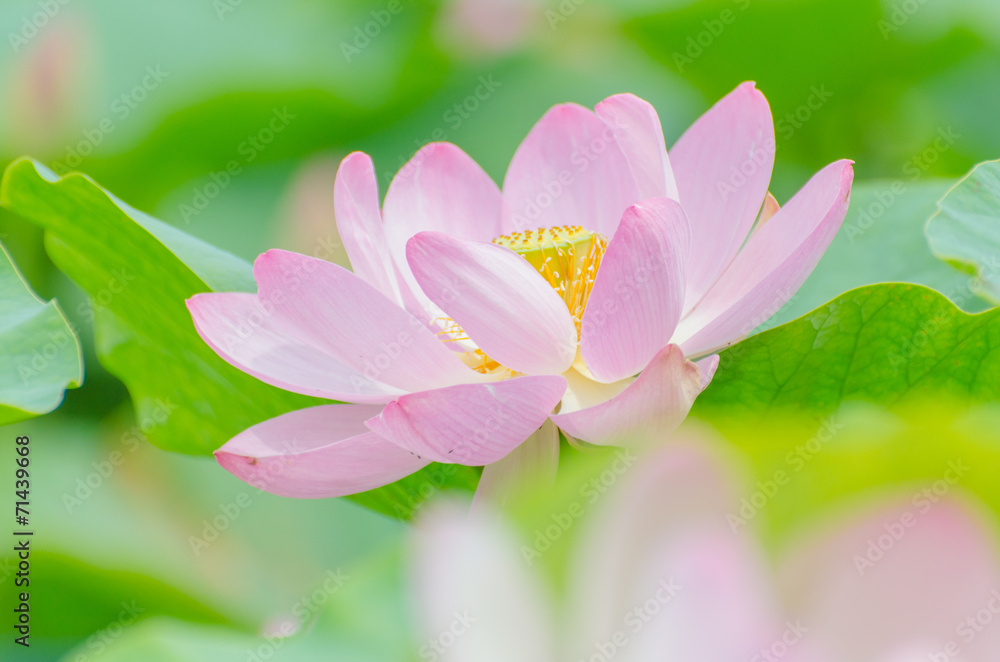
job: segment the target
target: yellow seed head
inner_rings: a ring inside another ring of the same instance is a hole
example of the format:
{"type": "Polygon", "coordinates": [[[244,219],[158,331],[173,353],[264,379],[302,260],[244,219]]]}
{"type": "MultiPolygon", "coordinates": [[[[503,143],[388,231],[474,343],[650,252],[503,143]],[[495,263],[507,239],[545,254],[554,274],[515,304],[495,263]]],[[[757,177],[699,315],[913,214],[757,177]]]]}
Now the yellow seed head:
{"type": "Polygon", "coordinates": [[[600,234],[585,229],[580,226],[562,226],[513,233],[496,238],[492,242],[511,249],[521,255],[543,276],[566,303],[579,328],[589,296],[607,245],[607,238],[600,234]]]}

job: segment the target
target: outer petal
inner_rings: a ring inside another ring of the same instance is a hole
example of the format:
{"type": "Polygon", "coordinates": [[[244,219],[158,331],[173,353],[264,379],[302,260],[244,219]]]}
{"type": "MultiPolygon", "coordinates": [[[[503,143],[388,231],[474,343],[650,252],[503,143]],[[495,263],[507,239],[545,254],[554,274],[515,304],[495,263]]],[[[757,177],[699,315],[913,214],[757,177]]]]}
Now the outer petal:
{"type": "Polygon", "coordinates": [[[734,257],[746,238],[765,198],[773,167],[775,142],[771,113],[766,98],[748,81],[722,99],[689,128],[669,152],[680,196],[692,228],[692,258],[688,284],[687,310],[697,303],[734,257]]]}
{"type": "Polygon", "coordinates": [[[712,449],[711,438],[679,438],[655,454],[640,458],[621,450],[602,474],[618,478],[596,507],[591,520],[583,522],[577,556],[571,561],[568,585],[572,592],[567,603],[576,606],[577,647],[565,659],[598,659],[595,642],[609,642],[616,631],[624,631],[628,644],[615,651],[615,662],[645,662],[655,660],[718,662],[765,659],[758,654],[781,635],[781,618],[769,588],[761,552],[746,529],[732,530],[726,514],[739,511],[728,467],[712,449]]]}
{"type": "Polygon", "coordinates": [[[248,484],[277,495],[300,498],[319,498],[343,496],[376,488],[396,481],[428,464],[428,460],[422,459],[369,431],[363,422],[379,412],[382,407],[359,405],[324,405],[291,412],[254,426],[236,436],[215,452],[216,459],[224,468],[248,484]]]}
{"type": "Polygon", "coordinates": [[[715,375],[720,363],[720,355],[714,354],[695,362],[701,372],[702,380],[701,386],[702,390],[708,387],[715,375]]]}
{"type": "Polygon", "coordinates": [[[853,173],[851,161],[838,161],[819,172],[782,208],[756,232],[723,275],[703,299],[679,325],[673,341],[682,345],[687,355],[700,355],[726,346],[749,334],[787,303],[811,272],[839,229],[848,209],[853,173]]]}
{"type": "Polygon", "coordinates": [[[563,104],[551,108],[534,127],[518,149],[509,167],[503,186],[503,233],[566,225],[579,225],[611,237],[626,207],[642,198],[629,168],[629,164],[617,143],[614,130],[602,121],[591,111],[575,104],[563,104]]]}
{"type": "Polygon", "coordinates": [[[670,340],[680,319],[684,301],[684,272],[689,243],[688,222],[679,204],[667,198],[655,198],[629,208],[607,248],[590,295],[581,326],[580,344],[582,356],[590,372],[597,381],[612,382],[639,373],[670,340]]]}
{"type": "Polygon", "coordinates": [[[822,648],[831,660],[952,660],[966,662],[992,662],[1000,658],[1000,630],[988,624],[1000,609],[1000,575],[994,531],[964,503],[950,498],[933,504],[922,497],[915,502],[910,490],[901,501],[860,517],[822,537],[812,536],[788,557],[783,564],[782,584],[794,615],[810,625],[811,632],[805,644],[822,648]],[[911,652],[911,658],[893,657],[899,651],[911,652]]]}
{"type": "Polygon", "coordinates": [[[415,391],[480,380],[481,376],[468,368],[424,325],[351,272],[328,262],[281,250],[270,250],[258,258],[253,267],[261,301],[270,304],[282,323],[293,325],[298,336],[370,378],[407,391],[415,391]]]}
{"type": "Polygon", "coordinates": [[[438,642],[447,635],[448,646],[440,646],[435,653],[429,645],[422,650],[422,657],[448,662],[549,662],[560,658],[553,635],[558,631],[543,578],[524,563],[516,535],[489,513],[481,511],[470,514],[454,504],[437,504],[416,524],[414,582],[418,601],[415,610],[421,629],[421,640],[438,642]],[[461,627],[465,625],[461,636],[450,636],[461,627]]]}
{"type": "Polygon", "coordinates": [[[372,379],[345,364],[322,348],[298,336],[294,328],[283,324],[273,315],[273,308],[262,306],[256,295],[245,293],[203,293],[186,301],[199,336],[222,358],[235,367],[267,383],[289,391],[321,397],[358,403],[385,403],[406,392],[372,379]]]}
{"type": "Polygon", "coordinates": [[[397,280],[385,237],[379,205],[378,186],[371,158],[364,153],[354,152],[343,160],[337,173],[334,190],[334,205],[338,231],[354,272],[393,301],[401,302],[397,280]]]}
{"type": "Polygon", "coordinates": [[[523,258],[507,248],[493,244],[460,240],[435,231],[417,234],[409,243],[407,253],[411,268],[424,293],[467,332],[472,341],[494,360],[515,371],[527,374],[560,374],[570,367],[576,354],[577,336],[575,324],[563,300],[540,274],[523,258]]]}
{"type": "Polygon", "coordinates": [[[478,466],[498,461],[527,439],[545,420],[565,392],[566,380],[558,376],[535,376],[518,378],[489,384],[456,386],[406,395],[387,405],[380,415],[366,422],[368,427],[385,438],[423,457],[440,462],[478,466]]]}
{"type": "Polygon", "coordinates": [[[559,457],[559,431],[553,422],[547,421],[523,443],[502,459],[497,462],[485,466],[476,492],[473,507],[478,509],[493,505],[502,507],[515,492],[523,485],[553,484],[555,480],[559,457]]]}
{"type": "Polygon", "coordinates": [[[701,389],[702,376],[698,366],[685,360],[679,346],[667,345],[650,363],[634,382],[618,395],[603,403],[582,410],[550,416],[552,420],[565,432],[575,438],[595,444],[606,445],[641,446],[666,438],[684,419],[701,389]]]}
{"type": "MultiPolygon", "coordinates": [[[[396,257],[403,258],[407,240],[418,232],[428,230],[443,232],[455,236],[483,240],[488,240],[500,235],[500,191],[491,178],[461,149],[451,143],[431,143],[423,147],[397,174],[387,192],[384,208],[386,232],[396,257]]],[[[405,267],[405,260],[400,260],[399,267],[405,267]]]]}
{"type": "Polygon", "coordinates": [[[619,94],[607,98],[595,107],[596,114],[612,128],[619,146],[629,162],[630,169],[639,189],[640,199],[664,197],[679,201],[677,187],[667,152],[661,123],[655,110],[649,103],[631,94],[619,94]]]}
{"type": "Polygon", "coordinates": [[[457,146],[447,143],[432,143],[423,147],[397,174],[387,192],[384,205],[385,230],[390,252],[403,281],[408,285],[417,304],[431,312],[431,317],[436,316],[413,277],[406,259],[406,245],[410,238],[422,231],[439,231],[454,237],[488,241],[503,234],[500,230],[501,194],[495,183],[475,162],[457,146]]]}

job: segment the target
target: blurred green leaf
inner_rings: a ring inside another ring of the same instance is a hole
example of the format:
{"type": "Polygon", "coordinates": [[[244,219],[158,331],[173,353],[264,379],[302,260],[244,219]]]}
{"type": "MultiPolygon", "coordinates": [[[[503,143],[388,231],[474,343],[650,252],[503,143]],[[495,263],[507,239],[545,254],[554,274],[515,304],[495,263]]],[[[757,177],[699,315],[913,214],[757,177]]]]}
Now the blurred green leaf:
{"type": "MultiPolygon", "coordinates": [[[[121,615],[166,614],[198,622],[225,623],[223,616],[161,580],[129,572],[96,568],[73,558],[36,549],[31,554],[31,606],[39,615],[60,614],[58,621],[43,617],[32,635],[50,642],[70,642],[85,639],[91,634],[100,632],[118,621],[121,615]]],[[[0,608],[10,613],[17,604],[12,579],[0,596],[0,608]]],[[[17,557],[13,556],[1,562],[12,571],[17,567],[17,557]]],[[[102,637],[93,637],[99,643],[102,637]]]]}
{"type": "Polygon", "coordinates": [[[799,411],[819,415],[831,414],[847,401],[864,401],[889,406],[918,397],[950,396],[961,401],[981,402],[1000,399],[1000,311],[994,310],[969,316],[936,291],[909,284],[882,284],[850,291],[799,319],[750,338],[721,353],[721,365],[710,387],[696,401],[694,412],[708,421],[722,414],[756,421],[778,412],[799,411]]]}
{"type": "MultiPolygon", "coordinates": [[[[997,431],[1000,427],[1000,409],[994,403],[969,406],[968,402],[936,397],[917,399],[893,412],[866,403],[847,406],[819,422],[810,414],[770,416],[752,423],[743,417],[729,421],[712,421],[720,434],[709,434],[701,422],[681,428],[673,437],[714,446],[726,460],[734,461],[731,475],[740,507],[732,513],[744,522],[731,520],[730,525],[748,527],[762,533],[774,552],[803,532],[812,533],[828,515],[842,521],[843,516],[888,500],[910,506],[919,517],[935,506],[947,492],[949,498],[972,494],[989,506],[993,523],[1000,508],[1000,481],[996,481],[996,468],[1000,463],[1000,446],[997,431]],[[943,483],[946,471],[955,484],[943,483]]],[[[632,470],[615,455],[620,449],[601,449],[595,454],[574,452],[563,458],[556,487],[529,485],[506,510],[520,526],[523,542],[542,554],[532,562],[557,580],[564,579],[578,534],[594,511],[602,508],[605,494],[633,480],[632,470]]],[[[641,470],[644,456],[634,466],[641,470]]]]}
{"type": "MultiPolygon", "coordinates": [[[[437,8],[432,0],[410,0],[372,39],[361,32],[373,19],[372,12],[386,9],[367,0],[328,2],[294,0],[278,5],[229,1],[179,0],[166,6],[147,0],[124,6],[111,0],[92,0],[68,21],[68,36],[77,38],[50,56],[57,71],[67,70],[72,57],[76,82],[86,90],[71,96],[65,91],[65,126],[47,125],[46,141],[7,140],[7,150],[34,154],[60,174],[70,169],[87,172],[133,204],[149,210],[168,192],[189,181],[223,169],[234,159],[245,166],[306,157],[315,152],[340,145],[393,121],[434,90],[451,66],[430,37],[437,8]],[[266,128],[275,109],[286,111],[293,117],[288,127],[258,149],[246,142],[266,128]],[[146,79],[148,66],[161,73],[156,82],[126,105],[121,101],[146,79]],[[86,47],[89,40],[99,40],[100,50],[92,54],[86,47]],[[356,41],[364,46],[359,54],[345,53],[356,41]]],[[[29,6],[15,12],[0,7],[0,20],[18,26],[29,6]]],[[[0,154],[4,137],[19,138],[17,125],[0,125],[0,154]]]]}
{"type": "Polygon", "coordinates": [[[83,382],[83,365],[79,341],[56,302],[52,301],[47,303],[38,297],[23,278],[4,246],[0,243],[0,425],[14,422],[49,412],[60,405],[65,389],[78,387],[83,382]]]}
{"type": "MultiPolygon", "coordinates": [[[[881,0],[845,0],[835,3],[818,0],[759,2],[751,0],[707,0],[680,7],[665,7],[660,13],[631,20],[625,28],[651,55],[696,85],[711,104],[745,80],[754,80],[769,100],[776,122],[778,153],[785,166],[776,169],[776,178],[787,177],[789,163],[798,163],[812,171],[839,157],[856,158],[861,177],[896,176],[903,164],[936,137],[938,126],[918,113],[909,94],[916,83],[938,76],[984,50],[982,37],[958,28],[924,41],[909,40],[883,27],[892,7],[881,0]]],[[[964,162],[956,147],[940,154],[933,164],[926,163],[922,171],[946,175],[956,162],[964,162]]],[[[773,188],[780,198],[790,192],[782,179],[773,188]]],[[[962,149],[980,149],[974,142],[966,140],[959,145],[962,149]]],[[[970,106],[981,106],[981,96],[970,106]]]]}
{"type": "MultiPolygon", "coordinates": [[[[217,356],[198,336],[183,301],[201,291],[255,291],[250,264],[232,255],[214,248],[123,203],[83,175],[73,174],[59,178],[41,164],[22,158],[7,169],[0,190],[0,204],[46,229],[46,247],[54,263],[92,297],[98,358],[107,369],[126,384],[134,402],[139,428],[152,442],[168,450],[207,455],[247,427],[289,411],[326,402],[274,388],[234,368],[217,356]]],[[[394,517],[408,518],[426,495],[448,485],[470,490],[479,477],[473,468],[430,466],[396,484],[351,498],[394,517]]]]}
{"type": "Polygon", "coordinates": [[[978,283],[993,300],[1000,301],[1000,231],[1000,161],[991,161],[978,165],[949,191],[939,203],[939,212],[930,219],[925,230],[932,250],[941,259],[954,263],[978,276],[978,283]]]}
{"type": "MultiPolygon", "coordinates": [[[[316,633],[286,639],[280,636],[258,637],[227,628],[193,624],[167,618],[155,618],[129,628],[121,635],[108,643],[100,652],[100,660],[108,662],[218,662],[250,662],[268,660],[279,662],[352,662],[358,660],[370,660],[378,662],[387,658],[373,657],[370,650],[316,633]]],[[[94,654],[85,646],[81,646],[61,659],[65,662],[77,662],[80,656],[94,654]]]]}
{"type": "MultiPolygon", "coordinates": [[[[60,412],[0,429],[0,440],[23,434],[31,438],[32,479],[41,489],[31,490],[31,525],[37,533],[32,544],[32,585],[37,591],[38,643],[56,646],[58,655],[116,619],[122,601],[137,600],[145,618],[168,616],[202,622],[221,622],[243,632],[257,632],[275,619],[291,615],[310,623],[317,603],[355,585],[355,568],[367,562],[368,553],[391,544],[409,527],[342,499],[295,500],[268,494],[246,485],[205,457],[168,453],[142,442],[125,406],[115,418],[98,425],[60,412]],[[345,586],[327,585],[327,579],[340,572],[351,579],[345,586]],[[296,605],[305,605],[312,611],[304,617],[296,605]],[[336,589],[313,595],[325,585],[336,589]]],[[[0,608],[9,603],[17,565],[16,553],[0,551],[0,608]]],[[[0,494],[14,496],[14,472],[0,472],[0,494]]]]}
{"type": "Polygon", "coordinates": [[[413,576],[412,538],[407,537],[397,540],[387,553],[369,555],[367,562],[352,573],[349,581],[331,596],[329,603],[320,611],[314,629],[344,637],[350,635],[377,648],[381,659],[403,661],[418,659],[416,653],[420,652],[419,659],[427,659],[428,648],[420,651],[416,640],[414,622],[418,606],[412,594],[413,576]]]}
{"type": "Polygon", "coordinates": [[[1000,462],[1000,446],[996,443],[1000,411],[993,404],[970,407],[965,403],[948,399],[918,399],[893,413],[871,406],[852,406],[826,418],[820,426],[791,417],[762,421],[760,425],[728,425],[724,436],[751,460],[755,481],[747,481],[742,512],[735,513],[760,530],[773,545],[805,532],[813,532],[817,521],[828,514],[840,517],[868,504],[881,504],[885,498],[908,506],[918,518],[934,508],[944,495],[961,498],[971,493],[993,510],[989,518],[994,524],[1000,508],[1000,483],[996,479],[996,468],[1000,462]],[[955,486],[944,482],[946,473],[957,480],[955,486]]]}
{"type": "Polygon", "coordinates": [[[184,303],[189,296],[214,289],[247,291],[254,289],[250,265],[227,253],[208,246],[125,205],[84,176],[75,174],[60,179],[36,162],[21,160],[11,165],[3,178],[0,201],[5,207],[45,228],[47,249],[55,264],[91,296],[99,357],[105,366],[128,386],[142,430],[152,442],[164,448],[189,453],[209,453],[237,433],[258,422],[297,408],[323,402],[270,387],[226,364],[198,337],[184,303]]]}

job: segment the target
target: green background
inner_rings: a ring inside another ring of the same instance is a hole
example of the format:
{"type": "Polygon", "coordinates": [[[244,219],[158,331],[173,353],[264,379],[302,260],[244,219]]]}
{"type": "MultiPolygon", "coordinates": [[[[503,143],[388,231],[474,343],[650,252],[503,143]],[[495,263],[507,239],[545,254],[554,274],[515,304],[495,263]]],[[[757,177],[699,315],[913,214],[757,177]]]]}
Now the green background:
{"type": "MultiPolygon", "coordinates": [[[[499,182],[518,143],[548,106],[568,100],[590,106],[612,93],[631,91],[656,105],[669,144],[712,103],[744,80],[755,80],[772,105],[778,144],[772,192],[784,202],[820,167],[841,157],[855,160],[857,185],[846,224],[811,279],[766,328],[814,311],[847,290],[887,281],[914,282],[937,290],[971,313],[991,305],[968,291],[969,274],[933,256],[923,231],[941,196],[978,162],[1000,157],[1000,5],[990,0],[732,0],[693,2],[682,0],[523,0],[524,19],[507,44],[488,44],[497,23],[472,10],[470,23],[459,20],[458,2],[293,0],[269,3],[231,0],[16,2],[0,4],[0,166],[26,154],[60,172],[70,164],[134,207],[248,261],[272,246],[310,253],[321,247],[342,262],[332,218],[332,183],[338,160],[355,149],[372,154],[383,194],[393,174],[421,145],[435,138],[457,143],[499,182]],[[286,127],[260,149],[250,142],[276,114],[288,116],[286,127]],[[374,36],[355,42],[366,26],[374,36]],[[810,109],[811,96],[829,97],[810,109]]],[[[338,568],[353,578],[321,608],[309,609],[308,634],[284,642],[274,659],[408,659],[405,631],[383,635],[408,619],[394,574],[406,526],[346,500],[294,501],[260,493],[225,473],[209,458],[169,453],[140,439],[127,389],[95,359],[92,302],[53,264],[66,250],[43,241],[41,227],[0,209],[0,237],[33,289],[46,301],[55,298],[82,339],[86,380],[49,416],[0,428],[0,532],[7,529],[15,435],[32,436],[35,616],[31,650],[13,650],[5,625],[0,646],[6,660],[245,660],[274,628],[338,568]],[[190,540],[239,499],[249,504],[198,554],[190,540]],[[119,633],[119,613],[131,602],[144,611],[119,633]]],[[[950,399],[921,413],[864,412],[837,452],[820,455],[760,522],[774,544],[817,511],[871,489],[935,478],[951,443],[977,462],[966,486],[994,507],[996,369],[972,377],[937,375],[950,399]]],[[[840,382],[802,395],[790,362],[814,341],[801,321],[746,344],[694,412],[731,437],[762,477],[783,466],[785,451],[811,436],[846,388],[840,382]],[[781,377],[749,396],[739,383],[757,372],[781,377]],[[754,427],[721,422],[734,413],[752,418],[754,427]],[[797,410],[788,426],[774,401],[797,410]]],[[[921,311],[943,311],[948,332],[933,337],[961,359],[996,367],[994,327],[951,310],[947,302],[919,289],[921,311]],[[986,339],[971,348],[956,336],[971,328],[986,339]]],[[[11,567],[0,552],[0,608],[7,614],[13,589],[11,567]]],[[[818,325],[865,306],[862,292],[819,315],[818,325]]],[[[897,373],[887,403],[923,393],[897,373]]],[[[866,331],[842,325],[840,343],[866,331]]]]}

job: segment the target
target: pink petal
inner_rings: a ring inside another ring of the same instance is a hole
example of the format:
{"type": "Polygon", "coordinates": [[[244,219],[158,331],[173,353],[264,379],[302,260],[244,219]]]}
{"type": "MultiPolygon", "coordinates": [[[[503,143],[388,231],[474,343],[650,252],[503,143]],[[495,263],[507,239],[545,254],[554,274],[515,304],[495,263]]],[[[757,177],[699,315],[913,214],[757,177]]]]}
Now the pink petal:
{"type": "Polygon", "coordinates": [[[558,467],[559,453],[559,431],[553,422],[547,421],[523,443],[502,459],[484,467],[473,504],[474,510],[493,506],[501,509],[517,491],[527,485],[535,489],[541,486],[554,484],[558,467]]]}
{"type": "Polygon", "coordinates": [[[438,232],[422,232],[410,240],[407,253],[411,268],[424,293],[449,316],[461,326],[475,344],[494,360],[515,371],[527,374],[560,374],[570,367],[576,355],[577,339],[576,326],[563,300],[533,266],[510,249],[494,244],[460,240],[438,232]]]}
{"type": "Polygon", "coordinates": [[[584,313],[580,337],[582,357],[595,380],[613,382],[639,373],[669,341],[680,319],[684,301],[684,276],[689,237],[687,220],[679,204],[667,198],[654,198],[627,209],[618,228],[607,247],[584,313]]]}
{"type": "Polygon", "coordinates": [[[468,368],[423,324],[350,271],[325,261],[281,250],[270,250],[259,257],[253,266],[261,301],[270,303],[283,324],[293,326],[299,337],[370,378],[406,391],[416,391],[481,380],[482,376],[468,368]]]}
{"type": "Polygon", "coordinates": [[[386,406],[380,415],[366,422],[368,427],[380,435],[421,456],[439,462],[476,466],[490,464],[503,458],[540,427],[565,391],[566,380],[558,376],[529,376],[487,384],[455,386],[403,396],[386,406]]]}
{"type": "Polygon", "coordinates": [[[683,421],[701,389],[702,377],[698,367],[685,359],[679,347],[671,344],[659,352],[633,383],[618,395],[605,402],[581,410],[553,415],[551,419],[565,432],[575,438],[595,444],[608,445],[641,446],[664,439],[683,421]]]}
{"type": "Polygon", "coordinates": [[[771,113],[766,100],[750,81],[742,84],[717,103],[688,129],[669,152],[679,193],[692,228],[692,246],[686,310],[697,303],[734,257],[747,236],[765,197],[773,168],[775,141],[771,113]]]}
{"type": "Polygon", "coordinates": [[[399,287],[385,237],[379,205],[378,186],[371,158],[364,153],[354,152],[343,160],[337,173],[334,191],[335,213],[338,231],[354,272],[393,301],[400,301],[399,287]]]}
{"type": "Polygon", "coordinates": [[[664,197],[679,201],[677,187],[667,152],[662,127],[655,109],[647,102],[631,94],[619,94],[607,98],[596,106],[595,113],[613,129],[619,146],[629,162],[631,173],[636,181],[641,199],[664,197]]]}
{"type": "Polygon", "coordinates": [[[518,149],[509,167],[503,186],[503,234],[549,227],[579,225],[611,237],[626,207],[642,199],[631,173],[628,162],[617,143],[614,130],[602,121],[591,111],[575,104],[563,104],[551,108],[534,127],[518,149]]]}
{"type": "Polygon", "coordinates": [[[413,299],[419,306],[431,311],[430,317],[437,316],[414,279],[406,258],[406,244],[416,233],[423,231],[437,231],[459,238],[487,241],[502,235],[500,221],[501,198],[499,189],[489,176],[466,154],[456,146],[448,143],[432,143],[423,147],[397,174],[387,191],[383,211],[386,235],[390,252],[402,279],[412,291],[413,299]]]}
{"type": "Polygon", "coordinates": [[[430,461],[422,459],[369,431],[364,424],[365,420],[379,413],[382,407],[365,405],[324,405],[291,412],[256,425],[239,434],[215,452],[216,459],[226,470],[250,485],[277,495],[299,498],[321,498],[342,496],[367,491],[396,481],[426,466],[430,461]]]}
{"type": "MultiPolygon", "coordinates": [[[[835,660],[888,660],[895,651],[910,650],[914,660],[961,660],[965,662],[993,662],[1000,658],[1000,630],[995,627],[1000,609],[1000,576],[994,526],[958,500],[914,488],[906,491],[898,502],[854,518],[825,536],[812,535],[788,555],[781,578],[794,615],[813,626],[809,640],[835,660]],[[973,628],[965,619],[985,615],[994,623],[973,628]],[[948,655],[943,652],[948,641],[956,645],[948,655]]],[[[959,461],[942,468],[943,475],[954,477],[959,461]]]]}
{"type": "Polygon", "coordinates": [[[695,362],[701,372],[702,380],[701,389],[704,390],[711,382],[720,364],[720,355],[714,354],[695,362]]]}
{"type": "MultiPolygon", "coordinates": [[[[404,257],[405,245],[409,238],[422,230],[439,231],[453,236],[487,241],[500,235],[500,191],[491,178],[461,149],[451,143],[431,143],[423,147],[397,174],[390,186],[385,199],[384,212],[386,232],[395,255],[399,258],[404,257]]],[[[404,259],[399,261],[400,268],[406,264],[404,259]]]]}
{"type": "Polygon", "coordinates": [[[273,307],[261,305],[257,295],[244,293],[204,293],[196,295],[186,302],[199,335],[221,357],[235,367],[267,383],[289,391],[320,397],[359,403],[385,403],[406,392],[369,378],[362,372],[350,367],[320,347],[298,336],[294,328],[281,323],[273,313],[273,307]]]}
{"type": "Polygon", "coordinates": [[[688,436],[651,455],[639,456],[623,450],[610,459],[583,495],[596,502],[591,519],[583,521],[576,555],[569,564],[569,604],[575,606],[574,640],[580,643],[565,659],[592,659],[594,643],[608,641],[615,631],[627,626],[628,646],[618,653],[630,661],[674,660],[714,662],[761,659],[758,652],[781,634],[779,609],[769,588],[763,555],[746,528],[733,531],[727,516],[740,508],[731,470],[710,439],[688,436]]]}
{"type": "Polygon", "coordinates": [[[687,355],[700,355],[727,346],[748,335],[789,301],[813,269],[839,229],[848,209],[853,173],[851,161],[838,161],[819,172],[749,240],[723,275],[690,314],[682,320],[672,341],[681,344],[687,355]]]}
{"type": "Polygon", "coordinates": [[[558,631],[543,577],[524,562],[517,535],[489,512],[478,511],[471,514],[455,504],[438,502],[416,523],[413,582],[417,599],[415,611],[422,643],[421,658],[443,662],[550,662],[560,658],[556,645],[558,631]]]}

